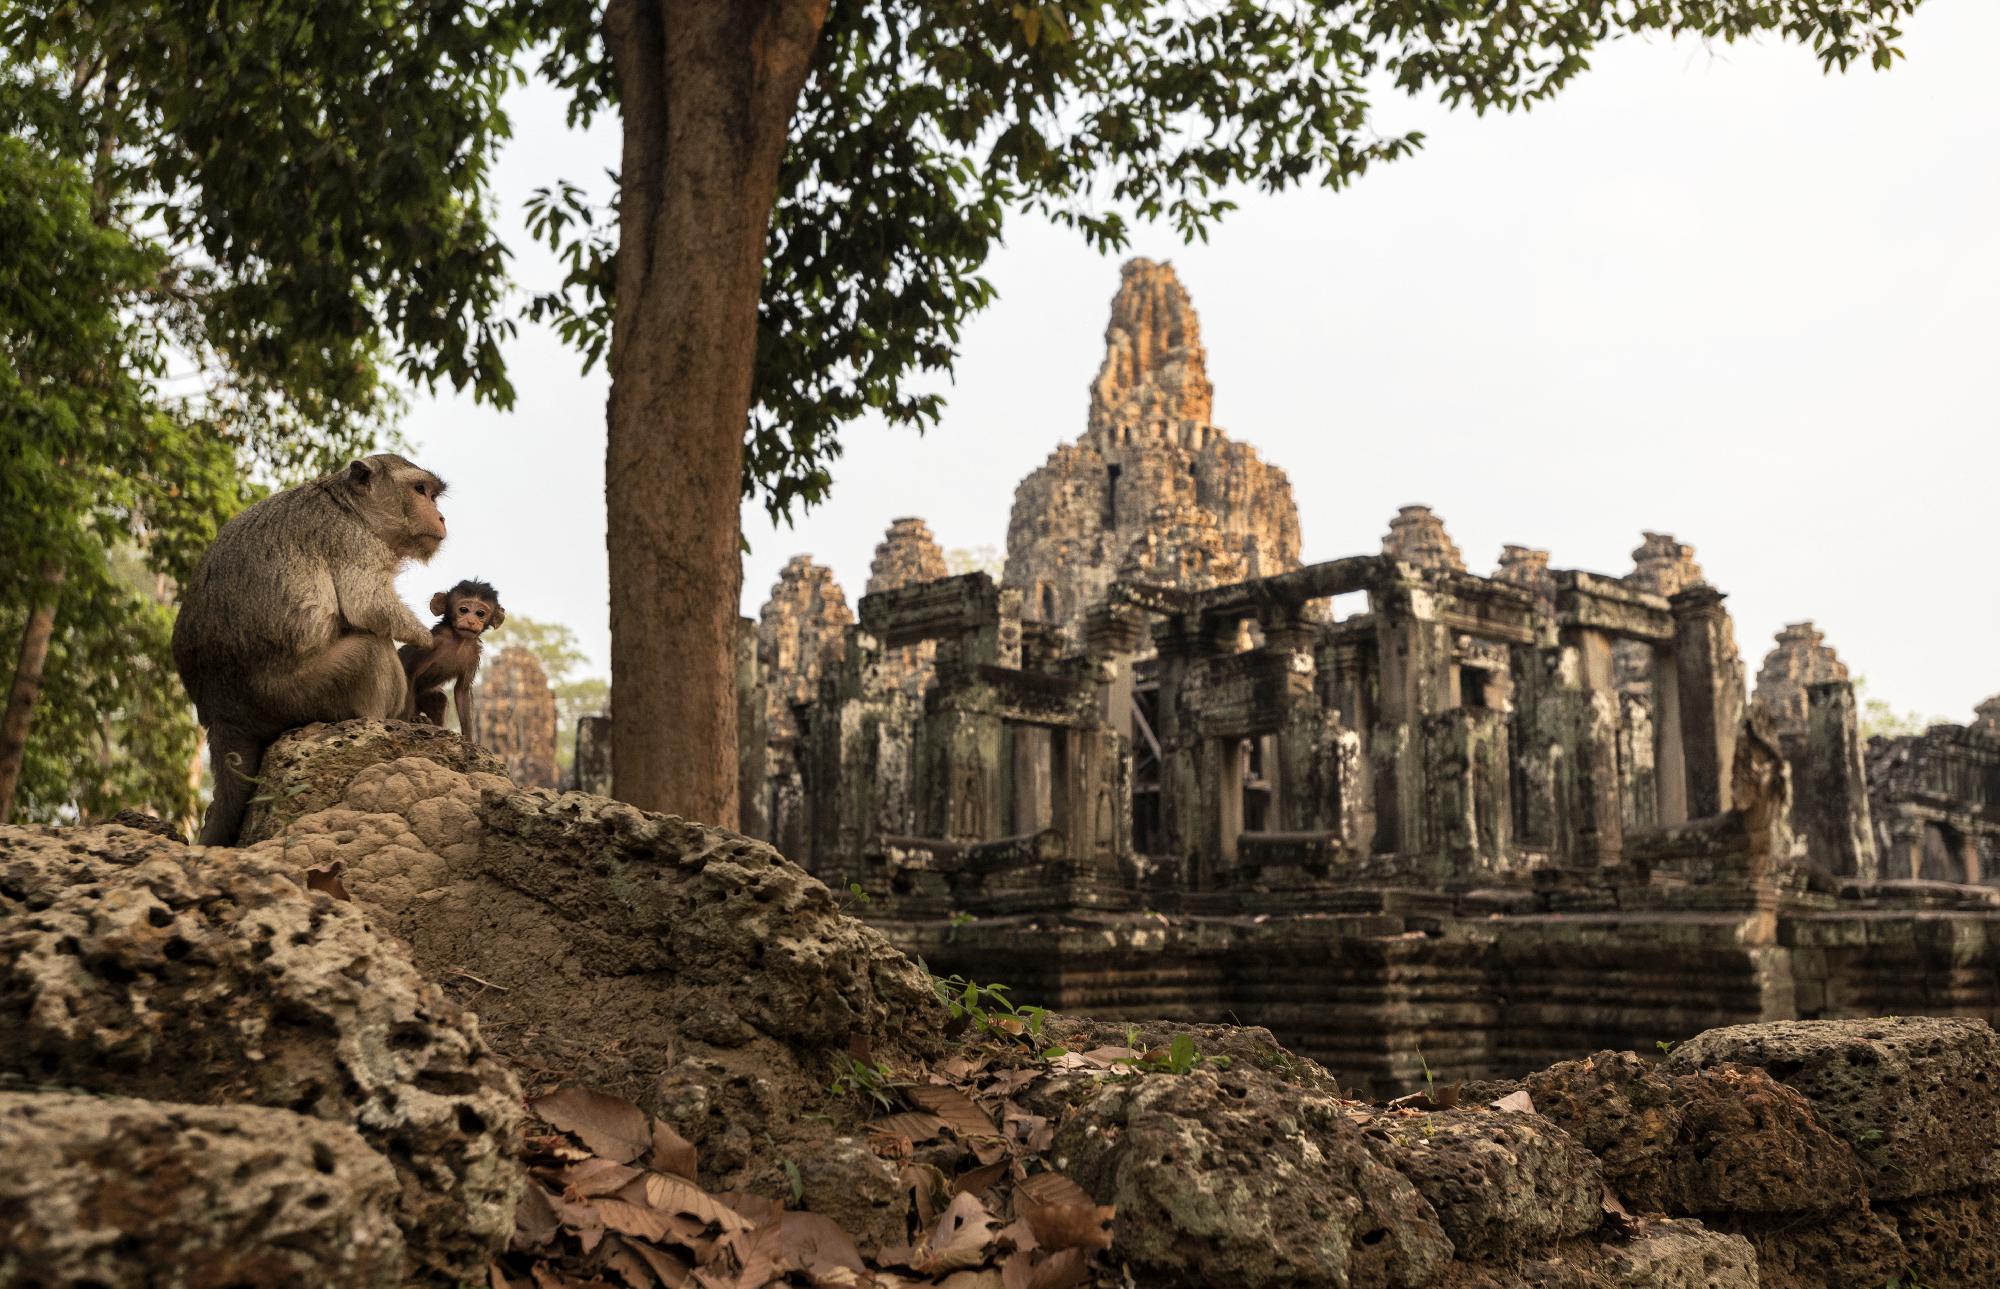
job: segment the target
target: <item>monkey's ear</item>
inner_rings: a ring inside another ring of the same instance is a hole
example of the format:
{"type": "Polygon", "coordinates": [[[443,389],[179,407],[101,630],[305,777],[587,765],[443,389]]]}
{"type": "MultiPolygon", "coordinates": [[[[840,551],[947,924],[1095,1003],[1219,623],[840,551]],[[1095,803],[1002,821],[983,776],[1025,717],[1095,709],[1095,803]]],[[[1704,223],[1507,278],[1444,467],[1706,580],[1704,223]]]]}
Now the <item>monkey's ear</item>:
{"type": "Polygon", "coordinates": [[[448,593],[441,591],[432,596],[429,602],[429,607],[432,614],[441,616],[446,613],[449,602],[448,593]]]}
{"type": "Polygon", "coordinates": [[[347,479],[349,483],[358,488],[365,488],[369,486],[374,472],[372,467],[364,460],[358,459],[350,463],[347,472],[347,479]]]}
{"type": "Polygon", "coordinates": [[[493,606],[492,616],[487,629],[499,628],[505,621],[505,612],[496,601],[493,606]]]}

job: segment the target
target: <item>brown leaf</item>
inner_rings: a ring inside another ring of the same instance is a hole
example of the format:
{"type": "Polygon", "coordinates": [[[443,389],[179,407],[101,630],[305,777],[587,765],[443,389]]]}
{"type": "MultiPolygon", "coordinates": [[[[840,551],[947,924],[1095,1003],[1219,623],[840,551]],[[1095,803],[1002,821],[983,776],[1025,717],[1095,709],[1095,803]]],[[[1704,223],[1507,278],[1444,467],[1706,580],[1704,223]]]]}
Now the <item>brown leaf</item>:
{"type": "Polygon", "coordinates": [[[643,1175],[643,1170],[598,1157],[563,1169],[557,1174],[565,1189],[564,1194],[571,1199],[584,1199],[615,1194],[634,1179],[643,1175]]]}
{"type": "Polygon", "coordinates": [[[488,1273],[489,1289],[516,1289],[514,1282],[508,1277],[498,1262],[489,1263],[488,1273]]]}
{"type": "Polygon", "coordinates": [[[1445,1087],[1435,1089],[1431,1098],[1437,1110],[1449,1110],[1457,1107],[1462,1095],[1463,1082],[1456,1082],[1445,1087]]]}
{"type": "Polygon", "coordinates": [[[784,1209],[780,1202],[766,1197],[738,1191],[714,1193],[714,1198],[742,1216],[756,1227],[775,1225],[782,1217],[784,1209]]]}
{"type": "Polygon", "coordinates": [[[646,1158],[649,1166],[661,1172],[674,1174],[690,1180],[697,1176],[698,1161],[694,1146],[679,1135],[674,1129],[655,1119],[651,1125],[651,1144],[646,1158]]]}
{"type": "Polygon", "coordinates": [[[678,1238],[677,1230],[672,1220],[673,1215],[642,1204],[615,1197],[605,1197],[592,1202],[591,1206],[606,1227],[613,1231],[647,1240],[658,1241],[678,1238]]]}
{"type": "Polygon", "coordinates": [[[1078,1054],[1082,1060],[1098,1066],[1107,1068],[1120,1063],[1142,1060],[1143,1054],[1136,1049],[1120,1046],[1101,1046],[1078,1054]]]}
{"type": "Polygon", "coordinates": [[[551,1196],[548,1200],[563,1223],[577,1238],[582,1251],[587,1254],[593,1251],[605,1235],[606,1225],[592,1202],[573,1202],[559,1196],[551,1196]]]}
{"type": "Polygon", "coordinates": [[[1112,1243],[1111,1223],[1115,1217],[1115,1207],[1086,1204],[1038,1204],[1030,1202],[1023,1216],[1043,1249],[1053,1252],[1069,1249],[1109,1249],[1112,1243]]]}
{"type": "Polygon", "coordinates": [[[806,1212],[784,1212],[779,1219],[781,1262],[788,1267],[816,1275],[831,1268],[843,1268],[855,1272],[865,1271],[865,1265],[853,1241],[838,1223],[822,1215],[806,1212]]]}
{"type": "Polygon", "coordinates": [[[927,1227],[935,1220],[940,1210],[938,1197],[948,1192],[943,1174],[934,1166],[929,1164],[911,1163],[899,1170],[899,1182],[912,1192],[920,1224],[927,1227]]]}
{"type": "Polygon", "coordinates": [[[325,893],[338,900],[351,902],[351,896],[339,879],[344,867],[343,861],[336,861],[328,867],[308,869],[305,874],[307,890],[325,893]]]}
{"type": "Polygon", "coordinates": [[[1033,1251],[1039,1247],[1030,1225],[1024,1219],[1018,1219],[997,1232],[997,1240],[1001,1246],[1024,1252],[1033,1251]]]}
{"type": "Polygon", "coordinates": [[[916,1269],[927,1274],[935,1274],[974,1267],[985,1261],[996,1223],[977,1196],[962,1194],[955,1197],[929,1235],[928,1244],[916,1269]]]}
{"type": "Polygon", "coordinates": [[[530,1109],[543,1120],[564,1131],[573,1133],[598,1155],[620,1164],[632,1163],[650,1148],[652,1141],[648,1116],[629,1101],[581,1087],[567,1086],[530,1102],[530,1109]]]}
{"type": "Polygon", "coordinates": [[[938,1283],[938,1289],[1003,1289],[1003,1278],[1000,1271],[992,1269],[956,1271],[938,1283]]]}
{"type": "Polygon", "coordinates": [[[1025,1289],[1073,1289],[1089,1281],[1089,1253],[1081,1248],[1071,1248],[1053,1254],[1037,1263],[1025,1289]]]}
{"type": "Polygon", "coordinates": [[[1489,1103],[1491,1108],[1501,1111],[1524,1113],[1535,1113],[1536,1111],[1530,1095],[1526,1089],[1519,1089],[1489,1103]]]}
{"type": "Polygon", "coordinates": [[[602,1256],[602,1265],[616,1273],[630,1289],[654,1289],[658,1282],[650,1267],[636,1252],[639,1241],[626,1242],[617,1236],[608,1236],[605,1245],[605,1250],[602,1256]]]}
{"type": "Polygon", "coordinates": [[[870,1130],[907,1137],[913,1144],[935,1139],[947,1126],[946,1120],[934,1113],[921,1111],[894,1114],[871,1122],[868,1126],[870,1130]]]}
{"type": "Polygon", "coordinates": [[[692,1282],[691,1268],[681,1256],[673,1252],[660,1249],[641,1241],[628,1241],[628,1247],[635,1251],[647,1264],[660,1283],[670,1289],[682,1289],[692,1282]]]}
{"type": "Polygon", "coordinates": [[[958,1194],[969,1193],[977,1195],[983,1193],[1003,1176],[1008,1166],[1004,1160],[974,1169],[956,1178],[953,1184],[953,1193],[958,1194]]]}
{"type": "Polygon", "coordinates": [[[1094,1200],[1082,1187],[1060,1172],[1044,1171],[1022,1178],[1015,1186],[1016,1208],[1020,1210],[1022,1198],[1038,1205],[1094,1205],[1094,1200]]]}
{"type": "Polygon", "coordinates": [[[930,1112],[961,1137],[974,1138],[982,1137],[993,1138],[999,1135],[991,1118],[967,1097],[954,1089],[932,1085],[922,1085],[903,1089],[908,1098],[922,1109],[930,1112]]]}
{"type": "Polygon", "coordinates": [[[548,1194],[531,1180],[524,1188],[516,1207],[514,1236],[509,1246],[517,1250],[526,1251],[541,1248],[554,1238],[562,1222],[548,1194]]]}
{"type": "Polygon", "coordinates": [[[937,1067],[938,1071],[947,1077],[957,1079],[967,1078],[979,1070],[983,1062],[974,1060],[961,1056],[953,1056],[941,1061],[937,1067]]]}
{"type": "Polygon", "coordinates": [[[644,1205],[665,1214],[685,1214],[718,1227],[726,1233],[748,1229],[752,1224],[739,1213],[690,1182],[659,1173],[648,1173],[629,1184],[619,1192],[619,1198],[644,1205]]]}

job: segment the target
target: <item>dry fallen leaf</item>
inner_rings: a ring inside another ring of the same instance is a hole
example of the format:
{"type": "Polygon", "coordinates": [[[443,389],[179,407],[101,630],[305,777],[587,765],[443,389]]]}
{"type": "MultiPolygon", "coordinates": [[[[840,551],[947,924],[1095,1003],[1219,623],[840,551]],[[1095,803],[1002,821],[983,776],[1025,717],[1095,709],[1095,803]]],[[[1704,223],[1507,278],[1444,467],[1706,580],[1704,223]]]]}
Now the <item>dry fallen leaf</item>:
{"type": "Polygon", "coordinates": [[[633,1240],[627,1243],[647,1264],[660,1283],[670,1289],[682,1289],[692,1283],[692,1270],[687,1260],[673,1251],[663,1250],[645,1242],[633,1240]]]}
{"type": "Polygon", "coordinates": [[[1115,1217],[1115,1207],[1088,1204],[1037,1204],[1030,1201],[1023,1215],[1041,1248],[1053,1252],[1075,1248],[1100,1250],[1110,1248],[1112,1243],[1111,1225],[1115,1217]]]}
{"type": "Polygon", "coordinates": [[[615,1194],[634,1179],[643,1175],[643,1170],[599,1158],[582,1162],[560,1170],[558,1177],[563,1184],[566,1197],[573,1199],[584,1199],[615,1194]]]}
{"type": "Polygon", "coordinates": [[[939,1212],[940,1197],[948,1193],[947,1183],[941,1172],[935,1166],[925,1163],[910,1163],[899,1170],[899,1183],[911,1191],[920,1224],[927,1227],[934,1222],[939,1212]]]}
{"type": "Polygon", "coordinates": [[[820,1214],[790,1211],[782,1214],[777,1224],[783,1265],[817,1275],[831,1268],[844,1268],[853,1272],[865,1271],[865,1264],[853,1241],[836,1222],[820,1214]]]}
{"type": "Polygon", "coordinates": [[[646,1159],[649,1165],[660,1172],[669,1173],[691,1180],[697,1176],[698,1161],[695,1148],[672,1128],[655,1119],[651,1125],[651,1144],[646,1159]]]}
{"type": "Polygon", "coordinates": [[[561,1227],[561,1220],[548,1194],[531,1180],[524,1188],[516,1207],[514,1236],[510,1247],[522,1252],[546,1246],[561,1227]]]}
{"type": "Polygon", "coordinates": [[[1054,1171],[1044,1171],[1023,1178],[1015,1186],[1016,1206],[1018,1212],[1024,1199],[1038,1205],[1093,1205],[1094,1201],[1082,1187],[1062,1173],[1054,1171]]]}
{"type": "Polygon", "coordinates": [[[1491,1108],[1502,1111],[1525,1113],[1536,1113],[1535,1108],[1529,1093],[1524,1089],[1519,1089],[1489,1103],[1491,1108]]]}
{"type": "Polygon", "coordinates": [[[937,1137],[948,1124],[939,1115],[923,1111],[892,1114],[871,1122],[868,1126],[870,1130],[907,1137],[913,1144],[928,1141],[937,1137]]]}
{"type": "Polygon", "coordinates": [[[649,1116],[628,1100],[574,1086],[567,1086],[530,1102],[530,1109],[543,1120],[563,1131],[573,1133],[598,1155],[620,1164],[629,1164],[647,1152],[652,1144],[649,1116]]]}
{"type": "Polygon", "coordinates": [[[736,1211],[690,1182],[660,1173],[647,1173],[618,1192],[620,1199],[648,1207],[662,1214],[686,1214],[704,1223],[716,1225],[726,1234],[749,1229],[752,1223],[736,1211]]]}
{"type": "Polygon", "coordinates": [[[1061,1251],[1039,1260],[1032,1268],[1021,1289],[1069,1289],[1086,1284],[1089,1279],[1089,1253],[1080,1247],[1061,1251]]]}
{"type": "Polygon", "coordinates": [[[971,1193],[977,1195],[983,1193],[1003,1176],[1007,1169],[1006,1161],[1000,1161],[971,1170],[955,1178],[952,1189],[955,1194],[971,1193]]]}
{"type": "Polygon", "coordinates": [[[962,1093],[950,1088],[928,1085],[904,1088],[906,1095],[913,1103],[936,1116],[962,1138],[998,1137],[999,1133],[990,1117],[962,1093]]]}
{"type": "Polygon", "coordinates": [[[996,1223],[981,1201],[974,1195],[962,1194],[954,1198],[931,1233],[916,1269],[933,1275],[977,1266],[985,1261],[996,1223]]]}
{"type": "Polygon", "coordinates": [[[1000,1271],[991,1269],[956,1271],[938,1283],[938,1289],[1003,1289],[1003,1279],[1000,1271]]]}

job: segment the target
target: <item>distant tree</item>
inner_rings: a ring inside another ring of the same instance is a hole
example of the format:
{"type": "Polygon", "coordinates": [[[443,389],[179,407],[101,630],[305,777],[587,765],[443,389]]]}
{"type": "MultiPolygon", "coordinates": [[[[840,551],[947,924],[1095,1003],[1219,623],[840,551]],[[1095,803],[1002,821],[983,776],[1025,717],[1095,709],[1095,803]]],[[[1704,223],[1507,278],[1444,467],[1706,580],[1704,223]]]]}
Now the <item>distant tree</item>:
{"type": "Polygon", "coordinates": [[[974,572],[987,572],[996,582],[1002,577],[1005,561],[1004,553],[991,544],[972,547],[955,548],[946,552],[944,557],[948,572],[954,576],[974,572]]]}
{"type": "Polygon", "coordinates": [[[159,188],[167,233],[192,239],[231,288],[225,314],[268,345],[256,370],[369,371],[384,354],[415,380],[448,379],[504,404],[502,249],[485,217],[490,161],[506,129],[497,101],[529,49],[544,76],[570,93],[572,121],[615,109],[624,127],[615,217],[568,183],[553,183],[532,211],[531,228],[566,257],[567,282],[535,305],[590,362],[607,359],[612,380],[606,457],[616,792],[631,803],[729,824],[737,814],[735,659],[743,494],[762,496],[775,515],[825,495],[841,428],[871,410],[906,426],[934,424],[943,403],[926,379],[952,365],[965,320],[994,297],[980,270],[1011,210],[1040,211],[1106,249],[1126,244],[1128,212],[1200,238],[1232,205],[1231,186],[1341,185],[1420,142],[1374,129],[1370,95],[1384,84],[1483,110],[1536,103],[1571,81],[1601,42],[1632,33],[1687,33],[1729,41],[1770,30],[1811,44],[1827,67],[1889,66],[1911,0],[1277,0],[1020,0],[497,0],[487,5],[322,4],[280,0],[249,8],[122,0],[15,0],[0,9],[0,45],[14,59],[103,77],[105,114],[136,127],[112,132],[159,188]]]}
{"type": "Polygon", "coordinates": [[[1892,737],[1923,734],[1931,725],[1943,722],[1943,718],[1923,716],[1915,712],[1899,712],[1885,699],[1869,696],[1865,677],[1856,675],[1852,682],[1859,709],[1859,732],[1864,741],[1877,736],[1892,737]]]}

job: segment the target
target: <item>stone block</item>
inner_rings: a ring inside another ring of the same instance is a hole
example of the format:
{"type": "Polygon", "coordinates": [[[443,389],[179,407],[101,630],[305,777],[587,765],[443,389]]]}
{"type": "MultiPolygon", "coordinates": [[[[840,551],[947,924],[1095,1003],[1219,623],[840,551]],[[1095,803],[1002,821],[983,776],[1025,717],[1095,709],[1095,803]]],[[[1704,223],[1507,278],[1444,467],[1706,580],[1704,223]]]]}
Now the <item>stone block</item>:
{"type": "Polygon", "coordinates": [[[405,1243],[396,1223],[397,1173],[350,1126],[254,1106],[201,1106],[55,1092],[0,1093],[0,1153],[10,1162],[0,1173],[0,1284],[189,1286],[315,1284],[387,1289],[405,1283],[405,1243]]]}
{"type": "Polygon", "coordinates": [[[1568,1131],[1601,1160],[1611,1189],[1634,1211],[1692,1214],[1819,1212],[1859,1203],[1863,1194],[1861,1169],[1850,1147],[1820,1124],[1806,1098],[1761,1070],[1717,1069],[1675,1074],[1629,1052],[1601,1052],[1585,1060],[1560,1063],[1523,1081],[1539,1113],[1568,1131]]]}
{"type": "Polygon", "coordinates": [[[1858,1021],[1784,1021],[1711,1030],[1674,1049],[1666,1064],[1674,1073],[1692,1073],[1731,1064],[1760,1068],[1807,1097],[1821,1122],[1853,1147],[1862,1165],[1870,1197],[1895,1200],[1990,1183],[2000,1176],[2000,1038],[1985,1021],[1957,1018],[1893,1017],[1858,1021]]]}
{"type": "Polygon", "coordinates": [[[1568,1133],[1540,1116],[1481,1108],[1414,1115],[1386,1113],[1360,1117],[1369,1136],[1389,1145],[1388,1158],[1429,1200],[1461,1259],[1502,1259],[1545,1250],[1560,1240],[1595,1230],[1601,1218],[1602,1168],[1568,1133]]]}

